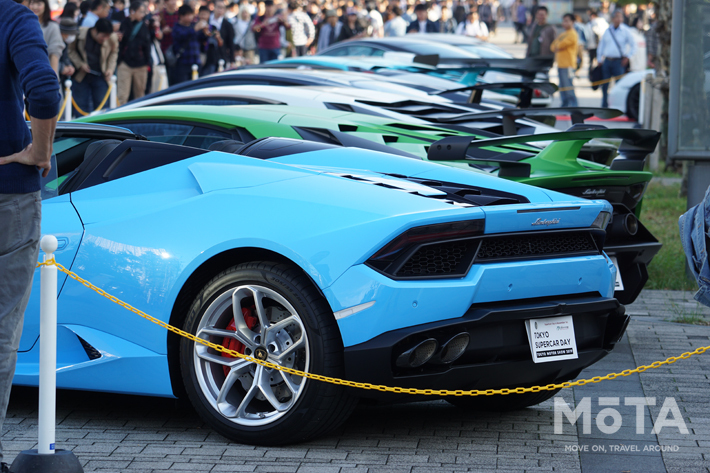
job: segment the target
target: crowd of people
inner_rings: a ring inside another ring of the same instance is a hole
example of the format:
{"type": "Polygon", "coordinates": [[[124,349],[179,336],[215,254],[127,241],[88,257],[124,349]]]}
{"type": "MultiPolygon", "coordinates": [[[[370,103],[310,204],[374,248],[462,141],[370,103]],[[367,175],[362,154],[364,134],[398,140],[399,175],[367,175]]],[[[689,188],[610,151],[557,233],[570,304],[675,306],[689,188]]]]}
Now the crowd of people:
{"type": "MultiPolygon", "coordinates": [[[[620,8],[610,14],[606,6],[600,11],[590,11],[586,23],[577,16],[568,13],[562,21],[562,32],[548,23],[548,10],[536,0],[449,0],[425,3],[413,0],[240,0],[230,3],[224,0],[116,0],[67,0],[60,15],[52,20],[49,0],[26,0],[29,7],[38,16],[48,49],[51,64],[61,81],[71,78],[76,114],[90,113],[104,104],[112,74],[117,76],[117,102],[123,103],[165,86],[160,80],[165,76],[169,85],[189,80],[196,74],[204,75],[226,68],[315,53],[341,41],[364,37],[403,36],[409,34],[445,33],[458,34],[486,40],[495,33],[498,22],[506,20],[515,23],[517,39],[528,43],[527,56],[556,56],[564,106],[576,105],[572,81],[582,64],[582,56],[586,50],[589,55],[590,75],[598,62],[605,77],[614,77],[634,63],[639,31],[653,32],[650,10],[641,7],[633,17],[620,8]]],[[[637,61],[644,68],[650,60],[637,61]]],[[[603,86],[605,105],[607,86],[603,86]]],[[[649,56],[656,54],[649,46],[649,56]]]]}

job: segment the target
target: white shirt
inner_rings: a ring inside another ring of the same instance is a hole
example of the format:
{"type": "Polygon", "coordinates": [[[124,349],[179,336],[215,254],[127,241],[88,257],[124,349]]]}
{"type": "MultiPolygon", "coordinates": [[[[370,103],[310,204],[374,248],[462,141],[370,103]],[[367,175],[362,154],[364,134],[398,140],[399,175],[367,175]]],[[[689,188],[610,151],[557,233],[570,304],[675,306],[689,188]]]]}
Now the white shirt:
{"type": "Polygon", "coordinates": [[[621,23],[617,29],[612,26],[608,28],[602,37],[597,48],[597,59],[600,63],[603,58],[619,58],[624,57],[631,58],[636,52],[637,46],[629,27],[621,23]]]}
{"type": "Polygon", "coordinates": [[[487,37],[489,34],[486,24],[478,20],[472,23],[466,21],[458,25],[456,30],[456,34],[468,36],[473,37],[487,37]]]}
{"type": "Polygon", "coordinates": [[[214,14],[213,13],[210,17],[209,24],[215,27],[217,31],[221,31],[222,21],[223,23],[224,17],[225,16],[218,18],[220,19],[215,18],[214,14]]]}
{"type": "Polygon", "coordinates": [[[423,21],[419,21],[419,34],[425,34],[426,32],[427,19],[423,21]]]}
{"type": "Polygon", "coordinates": [[[400,15],[387,22],[384,26],[384,36],[405,36],[408,23],[400,15]]]}

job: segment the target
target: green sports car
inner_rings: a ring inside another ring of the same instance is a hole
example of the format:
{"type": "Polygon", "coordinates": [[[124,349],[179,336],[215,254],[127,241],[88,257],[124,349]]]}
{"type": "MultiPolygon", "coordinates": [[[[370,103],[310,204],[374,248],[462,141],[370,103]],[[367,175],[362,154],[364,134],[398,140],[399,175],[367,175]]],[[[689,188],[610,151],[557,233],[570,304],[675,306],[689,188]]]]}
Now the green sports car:
{"type": "Polygon", "coordinates": [[[181,105],[154,107],[114,112],[84,118],[79,121],[123,126],[154,141],[161,141],[208,149],[217,141],[232,140],[244,143],[257,139],[274,136],[309,140],[339,145],[365,148],[438,161],[442,164],[495,175],[512,180],[587,198],[608,200],[614,207],[614,217],[608,230],[605,250],[619,268],[615,297],[625,305],[634,301],[648,278],[646,266],[662,246],[638,220],[641,200],[652,175],[642,170],[645,156],[655,148],[659,134],[650,130],[609,130],[599,126],[581,125],[573,127],[570,132],[545,135],[503,137],[485,132],[475,134],[430,126],[395,122],[391,119],[335,110],[319,110],[278,105],[198,106],[181,105]],[[576,158],[581,146],[592,138],[623,138],[619,157],[607,166],[576,158]],[[530,141],[556,140],[543,149],[526,144],[530,141]],[[433,152],[443,144],[444,152],[433,152]]]}

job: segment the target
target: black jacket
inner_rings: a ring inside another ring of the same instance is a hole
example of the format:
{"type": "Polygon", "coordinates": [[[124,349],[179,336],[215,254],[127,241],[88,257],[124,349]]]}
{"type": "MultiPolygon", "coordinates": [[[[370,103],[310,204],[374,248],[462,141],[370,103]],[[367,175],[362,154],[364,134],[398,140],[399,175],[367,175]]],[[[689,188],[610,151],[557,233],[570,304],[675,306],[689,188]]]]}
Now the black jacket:
{"type": "Polygon", "coordinates": [[[137,22],[126,18],[122,23],[120,29],[122,36],[119,46],[118,63],[124,62],[128,66],[132,68],[147,66],[151,64],[151,46],[153,38],[149,27],[146,21],[137,22]],[[134,35],[134,28],[139,24],[141,25],[134,35]]]}
{"type": "Polygon", "coordinates": [[[233,63],[236,54],[235,39],[236,34],[233,25],[229,22],[227,18],[224,17],[220,28],[220,34],[224,44],[219,48],[218,59],[223,59],[227,63],[233,63]]]}
{"type": "MultiPolygon", "coordinates": [[[[426,33],[439,33],[439,25],[432,21],[427,19],[426,24],[426,33]]],[[[407,33],[419,33],[419,21],[415,18],[409,25],[407,29],[407,33]]]]}

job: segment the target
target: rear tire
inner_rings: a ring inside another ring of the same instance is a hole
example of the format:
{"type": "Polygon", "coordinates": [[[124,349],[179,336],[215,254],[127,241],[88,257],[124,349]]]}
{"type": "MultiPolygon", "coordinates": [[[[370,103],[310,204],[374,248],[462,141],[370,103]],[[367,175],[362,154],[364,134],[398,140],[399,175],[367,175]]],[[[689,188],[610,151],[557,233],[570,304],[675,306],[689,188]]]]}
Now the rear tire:
{"type": "Polygon", "coordinates": [[[640,91],[641,89],[640,84],[635,84],[630,90],[627,96],[626,113],[627,117],[637,122],[639,117],[640,101],[640,91]]]}
{"type": "Polygon", "coordinates": [[[561,389],[556,390],[503,395],[462,397],[451,397],[445,398],[448,402],[460,408],[475,411],[510,411],[517,410],[539,404],[553,397],[561,389]]]}
{"type": "MultiPolygon", "coordinates": [[[[185,330],[199,337],[255,357],[264,356],[269,362],[301,370],[333,377],[342,377],[344,368],[342,339],[330,307],[306,276],[292,265],[268,262],[242,264],[223,271],[211,280],[196,297],[183,326],[185,330]]],[[[183,338],[180,343],[180,361],[183,380],[190,401],[201,417],[215,430],[226,437],[240,443],[263,445],[280,445],[299,442],[325,434],[345,421],[355,406],[355,398],[344,387],[294,376],[229,356],[183,338]]]]}

